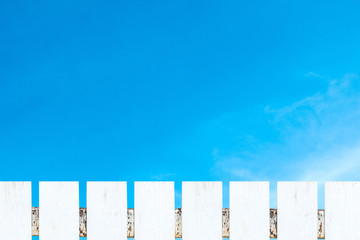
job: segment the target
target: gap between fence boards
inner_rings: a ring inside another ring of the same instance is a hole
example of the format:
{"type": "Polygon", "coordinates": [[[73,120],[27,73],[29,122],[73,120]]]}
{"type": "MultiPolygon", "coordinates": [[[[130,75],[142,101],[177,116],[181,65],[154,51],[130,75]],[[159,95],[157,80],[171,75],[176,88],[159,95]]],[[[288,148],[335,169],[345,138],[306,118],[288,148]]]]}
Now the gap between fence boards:
{"type": "MultiPolygon", "coordinates": [[[[86,208],[79,208],[79,237],[87,237],[87,213],[86,208]]],[[[229,238],[230,234],[230,230],[229,223],[230,213],[229,208],[223,208],[222,213],[222,232],[223,238],[229,238]]],[[[130,208],[127,211],[127,238],[134,238],[135,232],[134,225],[135,221],[134,214],[134,209],[130,208]]],[[[181,208],[177,208],[179,209],[175,209],[175,238],[182,238],[182,215],[181,208]]],[[[32,207],[32,236],[39,236],[39,207],[32,207]]],[[[270,238],[277,238],[277,209],[270,209],[270,238]]],[[[318,239],[325,239],[325,210],[318,210],[318,239]]]]}

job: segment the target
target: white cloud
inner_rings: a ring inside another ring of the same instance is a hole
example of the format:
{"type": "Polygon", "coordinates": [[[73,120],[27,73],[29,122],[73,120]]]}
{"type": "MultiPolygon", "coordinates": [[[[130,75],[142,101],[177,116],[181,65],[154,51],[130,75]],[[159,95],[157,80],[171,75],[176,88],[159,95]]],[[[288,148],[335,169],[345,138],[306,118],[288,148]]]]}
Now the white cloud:
{"type": "Polygon", "coordinates": [[[235,149],[221,153],[221,149],[214,154],[215,162],[215,171],[223,176],[228,176],[228,179],[265,180],[315,180],[320,181],[343,180],[360,180],[360,131],[360,83],[356,75],[349,74],[340,79],[329,81],[328,89],[324,92],[319,92],[281,108],[265,107],[261,117],[267,119],[270,125],[266,126],[276,133],[276,138],[271,141],[257,137],[254,143],[255,147],[247,151],[239,151],[235,149]]]}
{"type": "Polygon", "coordinates": [[[359,175],[360,167],[360,143],[356,146],[351,148],[347,148],[328,152],[318,156],[308,159],[308,165],[300,176],[298,180],[309,181],[313,180],[322,182],[326,181],[343,180],[359,180],[360,174],[359,175]]]}

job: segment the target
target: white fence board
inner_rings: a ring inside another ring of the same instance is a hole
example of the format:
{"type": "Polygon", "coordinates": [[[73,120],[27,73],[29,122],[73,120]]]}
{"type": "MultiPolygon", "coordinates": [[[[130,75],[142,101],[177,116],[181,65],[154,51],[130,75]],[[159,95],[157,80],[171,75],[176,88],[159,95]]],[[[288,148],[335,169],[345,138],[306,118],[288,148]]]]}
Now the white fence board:
{"type": "Polygon", "coordinates": [[[182,238],[185,240],[197,240],[201,239],[212,240],[218,240],[222,239],[222,182],[182,182],[182,228],[182,238]]]}
{"type": "Polygon", "coordinates": [[[230,239],[235,240],[241,239],[244,240],[269,240],[270,234],[269,228],[270,224],[269,211],[269,182],[230,182],[230,228],[230,239]]]}
{"type": "Polygon", "coordinates": [[[0,239],[13,240],[31,240],[32,236],[31,231],[31,213],[32,209],[31,202],[31,182],[0,182],[0,239]]]}
{"type": "Polygon", "coordinates": [[[317,186],[317,182],[278,182],[277,189],[278,224],[278,234],[277,236],[279,240],[317,240],[317,234],[317,186]]]}
{"type": "Polygon", "coordinates": [[[184,240],[203,239],[218,240],[222,238],[253,240],[276,238],[280,240],[314,240],[318,238],[330,240],[340,239],[349,240],[360,240],[360,182],[334,182],[326,183],[325,197],[326,217],[325,222],[325,210],[317,209],[317,184],[313,182],[278,182],[278,209],[269,209],[269,182],[230,182],[230,208],[222,209],[222,182],[183,182],[182,209],[174,209],[174,182],[135,182],[135,209],[127,209],[126,182],[88,182],[88,190],[87,194],[88,208],[79,208],[78,182],[40,182],[40,207],[31,207],[31,182],[0,182],[0,239],[13,240],[31,239],[31,235],[38,236],[40,227],[40,240],[78,240],[78,237],[87,237],[91,240],[101,239],[106,240],[118,240],[135,237],[141,240],[184,238],[184,240]]]}
{"type": "Polygon", "coordinates": [[[325,225],[326,234],[325,236],[326,240],[360,240],[360,182],[327,182],[325,185],[325,206],[326,216],[325,225]]]}
{"type": "Polygon", "coordinates": [[[87,240],[127,240],[127,187],[126,182],[87,182],[87,240]]]}
{"type": "Polygon", "coordinates": [[[135,182],[135,227],[136,225],[135,236],[135,240],[168,240],[175,239],[175,218],[174,213],[175,207],[174,186],[174,182],[135,182]]]}
{"type": "Polygon", "coordinates": [[[39,216],[39,226],[40,240],[79,240],[79,190],[78,182],[40,182],[39,193],[39,209],[40,207],[39,216]]]}

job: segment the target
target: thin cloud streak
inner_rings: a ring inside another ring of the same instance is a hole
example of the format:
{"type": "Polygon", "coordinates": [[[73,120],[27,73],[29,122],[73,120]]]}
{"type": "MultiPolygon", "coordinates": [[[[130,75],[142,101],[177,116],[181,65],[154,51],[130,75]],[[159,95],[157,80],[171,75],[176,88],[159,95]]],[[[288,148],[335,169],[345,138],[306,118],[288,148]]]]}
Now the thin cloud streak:
{"type": "Polygon", "coordinates": [[[319,92],[281,108],[274,108],[270,106],[266,106],[261,116],[269,121],[268,128],[277,133],[276,138],[263,140],[257,137],[253,144],[262,147],[256,147],[247,152],[228,151],[224,154],[219,154],[220,150],[214,151],[215,164],[214,169],[217,174],[226,175],[232,180],[314,180],[321,181],[344,180],[358,180],[360,168],[360,129],[358,125],[360,121],[360,95],[359,80],[356,75],[349,74],[340,79],[330,81],[328,88],[325,92],[319,92]]]}

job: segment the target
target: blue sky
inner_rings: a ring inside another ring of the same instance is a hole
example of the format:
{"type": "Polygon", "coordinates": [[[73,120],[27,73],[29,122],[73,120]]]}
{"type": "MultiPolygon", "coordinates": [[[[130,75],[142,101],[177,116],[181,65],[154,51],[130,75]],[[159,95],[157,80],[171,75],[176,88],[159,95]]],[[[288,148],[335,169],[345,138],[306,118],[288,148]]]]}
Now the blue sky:
{"type": "Polygon", "coordinates": [[[224,205],[227,205],[227,182],[231,180],[270,180],[272,188],[272,205],[277,204],[274,190],[277,180],[318,180],[321,194],[322,181],[339,180],[359,180],[360,161],[360,56],[359,1],[353,1],[159,1],[17,1],[1,0],[0,5],[0,180],[31,180],[34,184],[34,205],[37,205],[38,180],[80,180],[81,205],[85,205],[85,188],[87,180],[128,180],[130,197],[133,195],[133,180],[170,180],[176,182],[177,206],[180,204],[181,180],[224,180],[224,205]]]}

